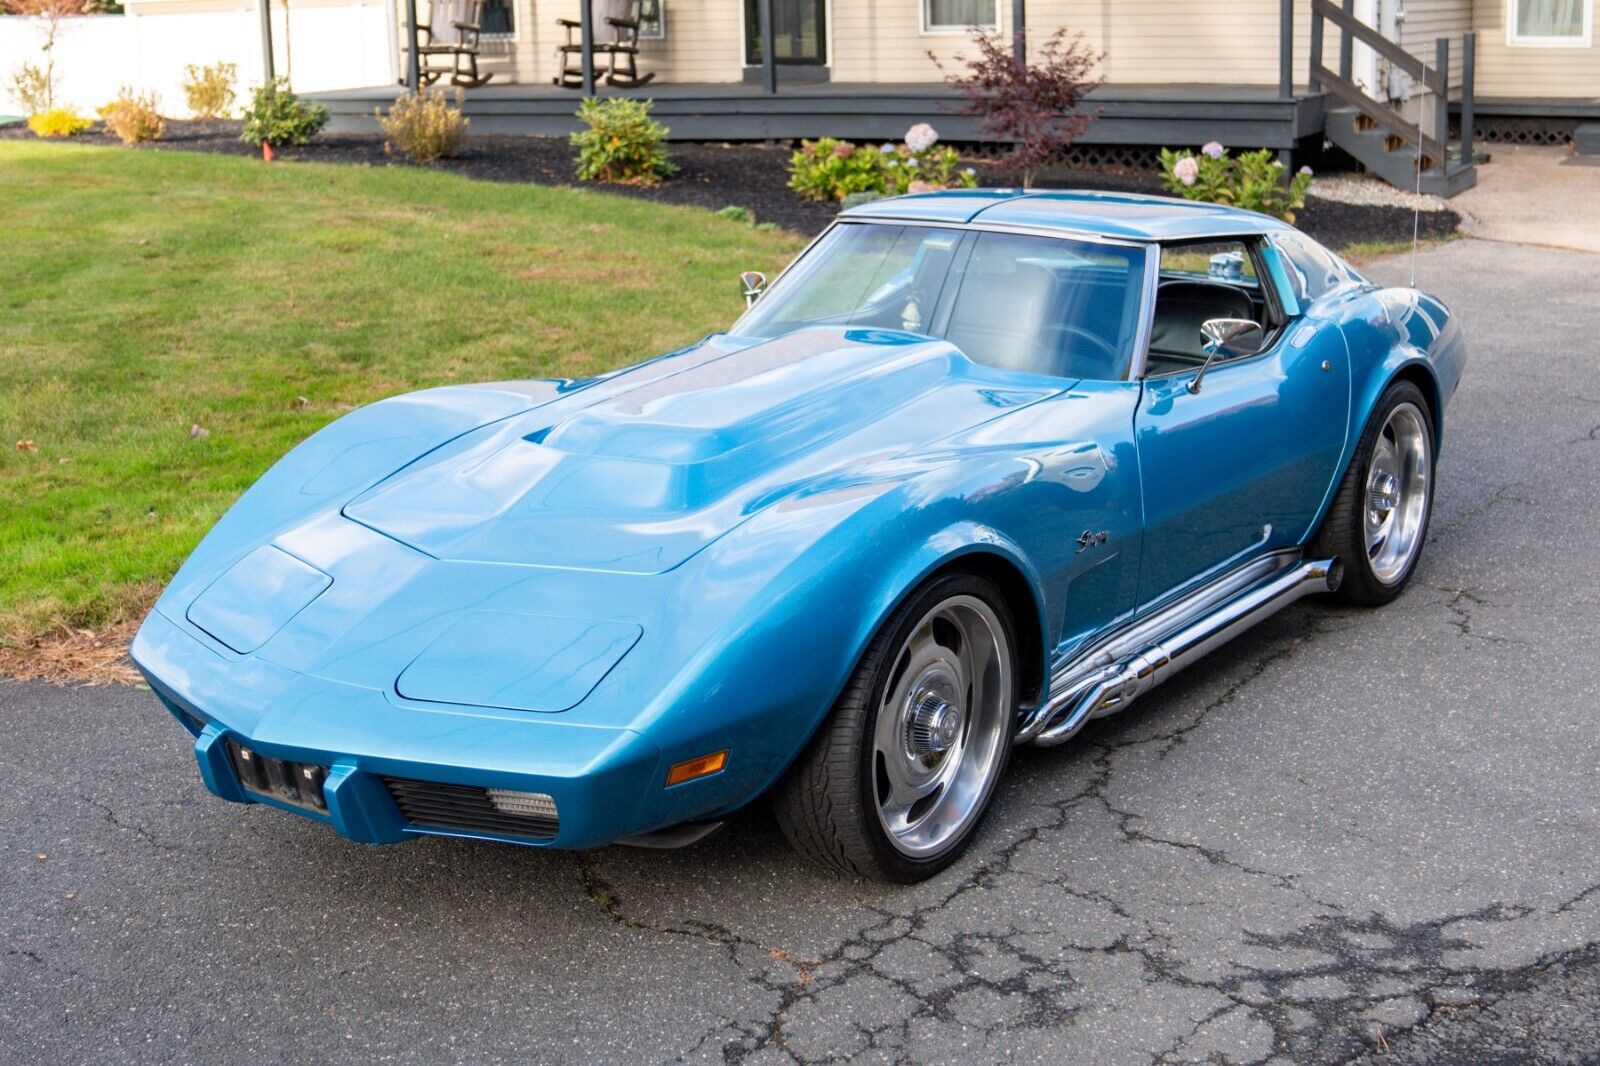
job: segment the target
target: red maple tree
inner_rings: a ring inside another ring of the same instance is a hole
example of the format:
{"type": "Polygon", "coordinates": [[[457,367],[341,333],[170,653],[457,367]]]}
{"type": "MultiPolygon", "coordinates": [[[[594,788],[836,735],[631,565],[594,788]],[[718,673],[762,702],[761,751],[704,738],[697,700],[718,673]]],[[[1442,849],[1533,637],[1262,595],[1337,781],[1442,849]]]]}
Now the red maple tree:
{"type": "MultiPolygon", "coordinates": [[[[969,62],[959,55],[955,58],[967,64],[964,72],[951,73],[932,52],[928,53],[946,80],[966,98],[966,103],[954,113],[979,117],[982,134],[988,139],[1011,142],[1015,147],[1007,161],[1021,173],[1023,187],[1030,187],[1039,169],[1055,159],[1085,131],[1096,115],[1081,108],[1082,99],[1104,81],[1093,73],[1105,55],[1092,49],[1080,32],[1068,37],[1066,28],[1060,28],[1038,47],[1031,61],[1019,59],[1012,49],[1012,39],[993,31],[974,30],[970,36],[980,55],[969,62]]],[[[1025,43],[1027,30],[1018,30],[1016,36],[1025,43]]]]}

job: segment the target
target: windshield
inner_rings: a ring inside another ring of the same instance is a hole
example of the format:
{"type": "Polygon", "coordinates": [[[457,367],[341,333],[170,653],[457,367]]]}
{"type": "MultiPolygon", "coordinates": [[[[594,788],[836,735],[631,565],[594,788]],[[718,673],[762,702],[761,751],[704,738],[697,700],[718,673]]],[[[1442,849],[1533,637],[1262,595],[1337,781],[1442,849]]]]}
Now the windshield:
{"type": "Polygon", "coordinates": [[[1138,325],[1146,248],[1073,239],[923,226],[846,223],[836,226],[734,325],[733,334],[767,340],[808,326],[843,326],[906,331],[950,340],[972,360],[983,365],[1061,377],[1119,380],[1127,375],[1138,325]]]}

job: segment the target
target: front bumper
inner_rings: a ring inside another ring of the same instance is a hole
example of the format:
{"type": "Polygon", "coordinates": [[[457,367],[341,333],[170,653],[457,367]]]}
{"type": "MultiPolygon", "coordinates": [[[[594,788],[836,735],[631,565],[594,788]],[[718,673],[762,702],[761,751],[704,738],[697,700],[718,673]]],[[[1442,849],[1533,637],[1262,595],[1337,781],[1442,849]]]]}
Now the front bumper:
{"type": "Polygon", "coordinates": [[[591,847],[659,827],[663,812],[644,798],[659,789],[663,772],[658,748],[635,731],[558,721],[552,715],[457,707],[424,708],[405,703],[393,694],[296,673],[258,657],[236,655],[203,642],[157,610],[150,615],[134,641],[132,656],[160,699],[193,736],[201,776],[210,791],[227,801],[263,803],[329,824],[347,838],[366,843],[391,843],[419,835],[463,836],[556,847],[591,847]],[[409,818],[395,798],[413,796],[419,788],[458,797],[488,789],[548,795],[559,813],[555,829],[521,832],[516,821],[431,817],[412,804],[409,818]],[[292,799],[275,788],[247,788],[237,768],[237,748],[280,763],[320,770],[320,804],[292,799]]]}

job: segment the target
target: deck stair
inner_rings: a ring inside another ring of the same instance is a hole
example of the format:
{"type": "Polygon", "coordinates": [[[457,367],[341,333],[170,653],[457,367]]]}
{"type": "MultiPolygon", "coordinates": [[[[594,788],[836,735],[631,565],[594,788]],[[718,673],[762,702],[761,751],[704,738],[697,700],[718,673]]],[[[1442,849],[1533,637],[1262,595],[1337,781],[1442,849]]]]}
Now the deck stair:
{"type": "Polygon", "coordinates": [[[1340,6],[1329,0],[1312,0],[1309,82],[1312,88],[1328,92],[1324,131],[1326,139],[1349,154],[1372,173],[1395,186],[1450,197],[1476,184],[1476,173],[1472,160],[1475,35],[1464,35],[1460,91],[1460,138],[1452,145],[1448,123],[1450,103],[1448,38],[1437,38],[1434,65],[1427,64],[1354,16],[1350,0],[1340,6]],[[1359,40],[1429,91],[1432,122],[1420,125],[1409,120],[1390,104],[1370,96],[1352,79],[1353,42],[1359,40]],[[1323,64],[1323,41],[1326,23],[1332,22],[1340,35],[1340,66],[1336,72],[1323,64]]]}

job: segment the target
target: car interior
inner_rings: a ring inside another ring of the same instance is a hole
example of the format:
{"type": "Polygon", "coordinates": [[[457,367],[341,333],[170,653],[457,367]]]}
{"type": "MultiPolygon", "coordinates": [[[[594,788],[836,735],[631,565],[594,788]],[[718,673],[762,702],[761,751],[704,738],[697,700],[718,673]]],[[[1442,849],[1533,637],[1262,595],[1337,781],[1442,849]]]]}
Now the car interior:
{"type": "MultiPolygon", "coordinates": [[[[1259,241],[1210,240],[1196,243],[1164,245],[1145,376],[1157,376],[1192,371],[1204,365],[1208,356],[1200,326],[1211,319],[1243,319],[1259,323],[1264,335],[1263,349],[1271,344],[1284,323],[1276,302],[1260,283],[1259,241]]],[[[1218,359],[1242,357],[1224,352],[1218,359]]]]}
{"type": "Polygon", "coordinates": [[[1064,249],[1057,251],[1040,238],[989,234],[981,236],[959,279],[960,286],[942,333],[973,360],[986,365],[1058,377],[1116,380],[1125,376],[1131,357],[1131,340],[1136,320],[1140,274],[1133,256],[1121,250],[1107,251],[1105,262],[1096,262],[1064,249]]]}

